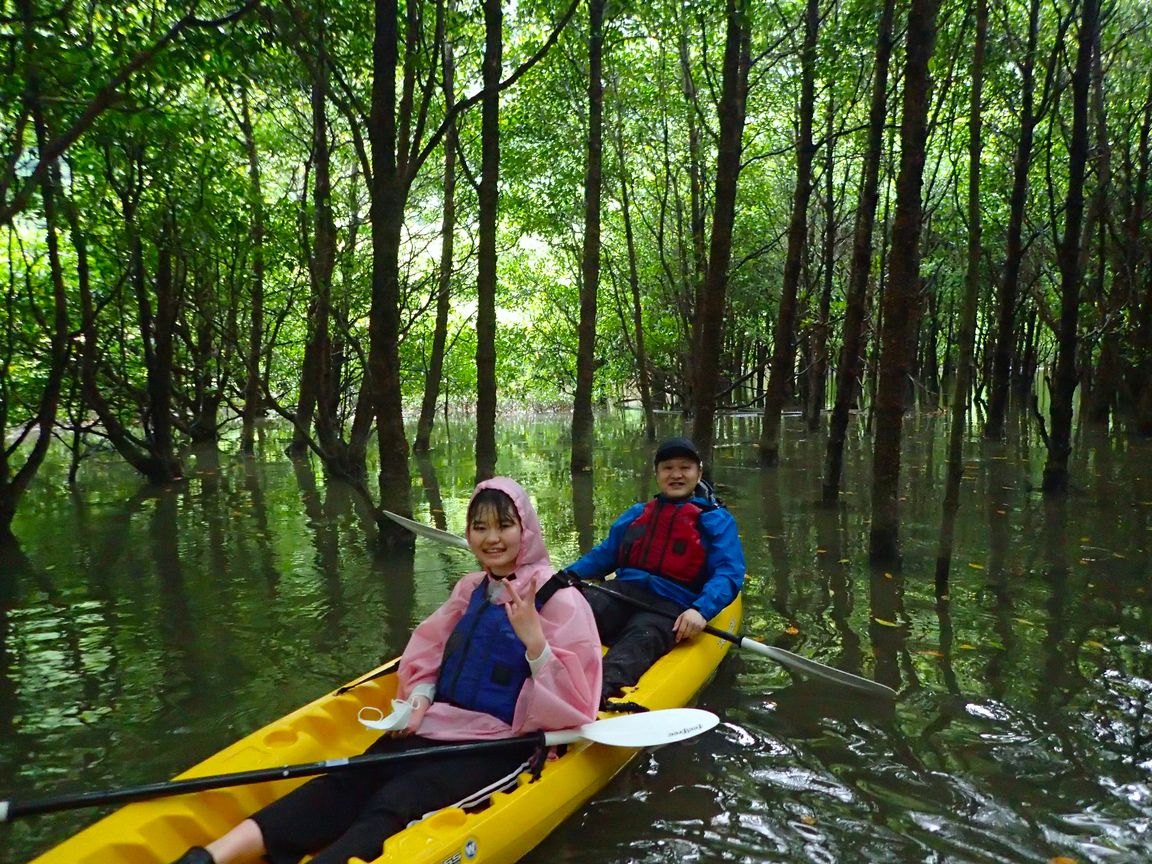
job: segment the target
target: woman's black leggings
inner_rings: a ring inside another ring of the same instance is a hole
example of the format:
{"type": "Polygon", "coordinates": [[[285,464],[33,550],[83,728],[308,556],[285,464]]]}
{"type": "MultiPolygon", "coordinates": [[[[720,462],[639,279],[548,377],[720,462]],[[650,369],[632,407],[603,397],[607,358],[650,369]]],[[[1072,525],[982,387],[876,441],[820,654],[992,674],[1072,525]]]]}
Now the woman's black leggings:
{"type": "MultiPolygon", "coordinates": [[[[531,742],[504,750],[429,757],[320,776],[259,811],[251,817],[261,829],[267,850],[265,857],[270,864],[297,864],[307,853],[317,853],[312,864],[345,864],[353,855],[370,862],[381,854],[385,839],[427,813],[452,805],[509,774],[530,757],[536,748],[531,742]]],[[[364,753],[384,753],[459,743],[432,740],[415,736],[396,738],[384,735],[364,753]]]]}

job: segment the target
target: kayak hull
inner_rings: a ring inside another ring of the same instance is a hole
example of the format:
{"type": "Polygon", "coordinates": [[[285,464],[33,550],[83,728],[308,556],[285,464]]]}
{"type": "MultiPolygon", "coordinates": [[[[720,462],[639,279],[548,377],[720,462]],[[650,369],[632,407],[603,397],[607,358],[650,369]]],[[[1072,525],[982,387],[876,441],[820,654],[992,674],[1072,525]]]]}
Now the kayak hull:
{"type": "MultiPolygon", "coordinates": [[[[523,773],[511,791],[495,793],[486,806],[466,812],[455,807],[441,810],[387,840],[382,855],[372,864],[495,864],[518,861],[611,780],[640,751],[582,742],[568,746],[566,754],[548,762],[537,781],[523,773]]],[[[296,778],[182,795],[127,805],[39,856],[30,864],[165,864],[191,846],[205,844],[251,814],[307,780],[296,778]]],[[[362,706],[386,706],[395,693],[395,660],[375,671],[386,673],[342,693],[334,691],[283,717],[222,750],[180,775],[178,779],[236,772],[356,755],[368,747],[378,734],[355,721],[362,706]]],[[[703,633],[689,643],[678,645],[649,671],[625,698],[654,710],[681,707],[691,702],[711,677],[732,644],[703,633]]],[[[711,621],[716,628],[738,631],[743,608],[739,597],[711,621]]]]}

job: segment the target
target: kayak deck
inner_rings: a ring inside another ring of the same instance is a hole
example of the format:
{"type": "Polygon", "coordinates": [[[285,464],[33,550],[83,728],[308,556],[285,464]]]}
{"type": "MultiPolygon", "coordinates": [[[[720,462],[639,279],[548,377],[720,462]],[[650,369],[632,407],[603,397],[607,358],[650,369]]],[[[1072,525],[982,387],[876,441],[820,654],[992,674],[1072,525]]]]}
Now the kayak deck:
{"type": "MultiPolygon", "coordinates": [[[[537,781],[523,773],[512,790],[493,794],[485,806],[466,812],[455,807],[441,810],[388,839],[378,863],[445,864],[516,862],[615,776],[639,750],[581,742],[571,745],[562,757],[548,762],[537,781]]],[[[305,781],[307,777],[212,790],[128,805],[47,851],[30,864],[162,864],[178,857],[188,846],[204,844],[305,781]]],[[[178,777],[215,775],[355,755],[367,748],[378,734],[355,721],[362,706],[386,706],[395,693],[395,660],[377,670],[387,673],[345,691],[329,693],[223,749],[178,777]]],[[[676,647],[648,671],[626,698],[652,709],[682,707],[691,701],[710,678],[732,645],[718,637],[705,634],[676,647]]],[[[738,630],[743,609],[739,597],[712,620],[713,626],[730,631],[738,630]]]]}

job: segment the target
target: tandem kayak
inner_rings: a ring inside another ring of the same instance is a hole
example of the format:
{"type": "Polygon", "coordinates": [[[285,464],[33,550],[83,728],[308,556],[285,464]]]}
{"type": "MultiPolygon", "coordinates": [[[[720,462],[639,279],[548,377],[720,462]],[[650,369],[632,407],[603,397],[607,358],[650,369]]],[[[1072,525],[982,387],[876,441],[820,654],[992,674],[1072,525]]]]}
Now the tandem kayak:
{"type": "MultiPolygon", "coordinates": [[[[388,839],[376,864],[493,864],[518,861],[611,780],[640,750],[581,741],[568,747],[563,755],[546,763],[537,781],[523,773],[512,790],[494,793],[483,806],[473,810],[447,808],[430,815],[388,839]]],[[[305,779],[288,779],[205,791],[131,804],[118,810],[36,858],[31,864],[162,864],[176,858],[192,845],[203,845],[251,814],[301,784],[305,779]]],[[[227,747],[180,775],[180,779],[254,770],[354,755],[365,750],[378,734],[363,727],[356,719],[361,706],[387,706],[396,689],[395,660],[374,671],[378,676],[325,695],[227,747]]],[[[686,706],[708,682],[731,646],[729,641],[705,633],[678,646],[651,668],[624,698],[654,710],[686,706]]],[[[743,607],[739,596],[710,622],[715,628],[738,631],[743,607]]]]}

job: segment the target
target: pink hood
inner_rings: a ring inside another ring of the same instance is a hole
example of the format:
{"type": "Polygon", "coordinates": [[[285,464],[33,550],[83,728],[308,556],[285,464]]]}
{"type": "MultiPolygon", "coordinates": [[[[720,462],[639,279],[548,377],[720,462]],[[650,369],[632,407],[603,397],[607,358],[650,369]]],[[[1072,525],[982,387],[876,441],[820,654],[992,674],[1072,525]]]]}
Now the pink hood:
{"type": "MultiPolygon", "coordinates": [[[[478,738],[496,738],[543,729],[563,729],[595,720],[601,689],[601,648],[595,622],[587,603],[578,591],[568,589],[557,592],[540,610],[541,625],[550,650],[549,657],[522,689],[511,726],[491,716],[436,701],[428,710],[417,734],[438,740],[462,740],[478,738]]],[[[482,571],[473,571],[461,578],[445,603],[416,628],[400,661],[398,696],[405,699],[416,686],[436,683],[445,643],[465,611],[472,593],[488,576],[482,571]]],[[[479,483],[473,495],[484,489],[496,489],[510,496],[521,519],[521,546],[516,563],[517,585],[530,581],[539,588],[554,573],[541,533],[538,516],[525,490],[512,479],[498,477],[479,483]]]]}
{"type": "Polygon", "coordinates": [[[514,480],[504,477],[496,477],[481,482],[476,487],[470,499],[474,499],[479,492],[485,489],[495,489],[505,493],[512,499],[520,518],[522,530],[521,545],[516,563],[517,575],[522,578],[540,568],[546,569],[549,577],[553,571],[549,555],[543,540],[539,519],[526,491],[514,480]]]}

